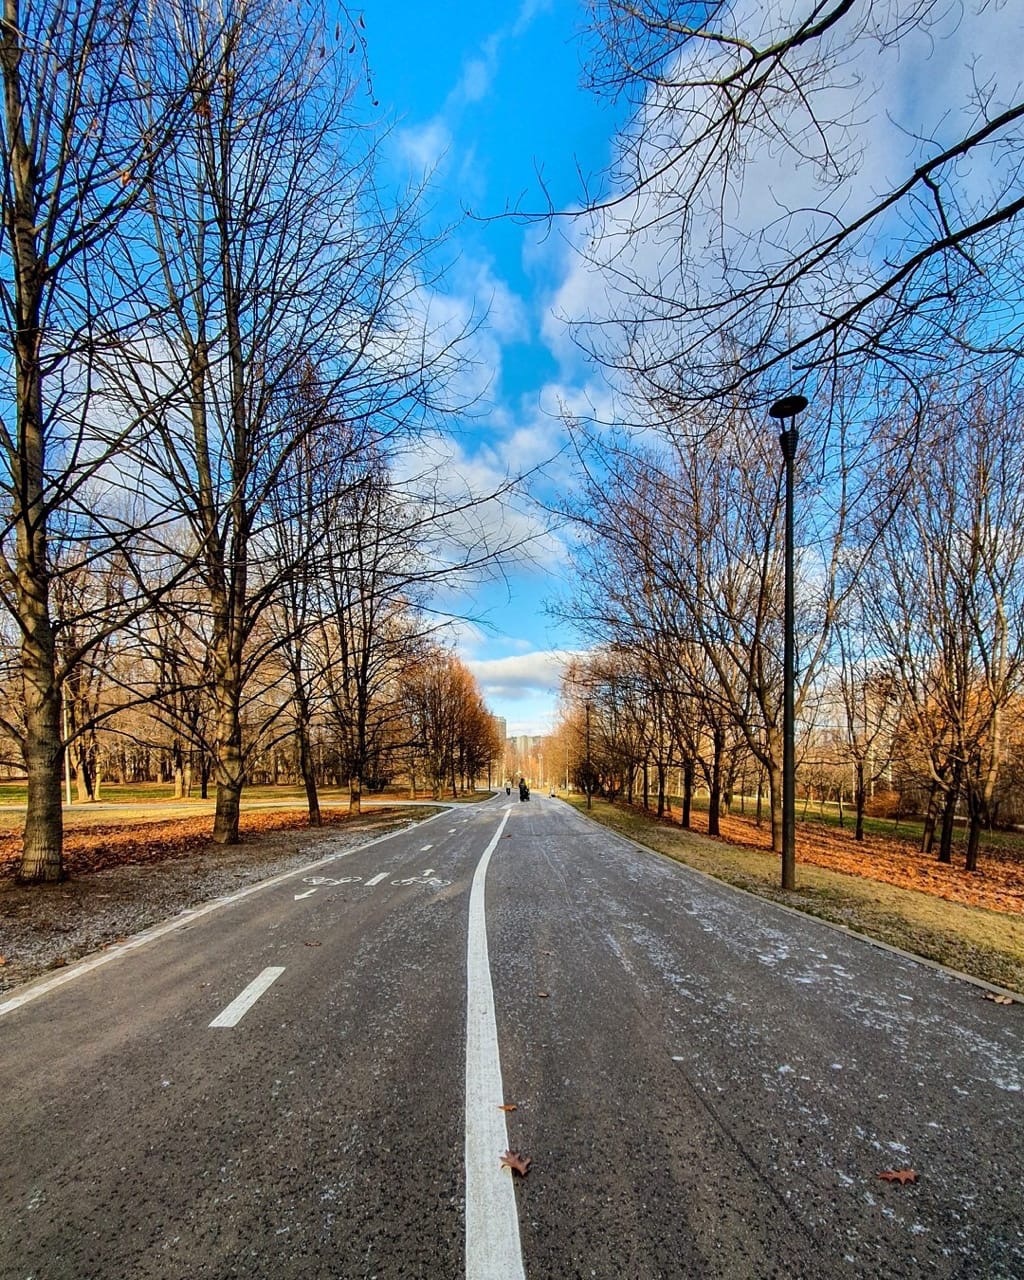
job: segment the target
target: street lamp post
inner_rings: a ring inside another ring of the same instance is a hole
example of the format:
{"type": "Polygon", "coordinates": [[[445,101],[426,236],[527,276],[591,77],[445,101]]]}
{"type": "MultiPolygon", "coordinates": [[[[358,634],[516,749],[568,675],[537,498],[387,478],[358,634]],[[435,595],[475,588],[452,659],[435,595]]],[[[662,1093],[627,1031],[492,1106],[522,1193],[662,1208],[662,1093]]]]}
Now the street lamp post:
{"type": "Polygon", "coordinates": [[[784,464],[784,622],[782,854],[781,886],[787,891],[795,888],[795,613],[794,586],[794,465],[798,439],[796,416],[808,406],[805,396],[795,394],[780,399],[771,406],[768,415],[784,424],[788,420],[788,430],[784,425],[779,437],[784,464]]]}
{"type": "Polygon", "coordinates": [[[591,732],[591,704],[588,696],[585,702],[586,727],[585,750],[586,755],[585,776],[586,807],[589,811],[592,807],[592,783],[590,754],[591,732]]]}

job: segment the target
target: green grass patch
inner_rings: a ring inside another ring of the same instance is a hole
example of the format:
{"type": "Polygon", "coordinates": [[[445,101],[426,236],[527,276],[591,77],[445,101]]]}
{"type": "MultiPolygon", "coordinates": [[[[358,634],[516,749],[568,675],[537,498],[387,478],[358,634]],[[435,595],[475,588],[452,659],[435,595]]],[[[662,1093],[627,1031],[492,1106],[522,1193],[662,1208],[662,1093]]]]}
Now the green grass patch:
{"type": "MultiPolygon", "coordinates": [[[[596,798],[588,816],[638,843],[732,885],[850,929],[1014,991],[1024,992],[1024,916],[955,904],[927,893],[895,887],[869,878],[837,872],[797,862],[797,890],[785,893],[779,886],[780,868],[776,857],[674,828],[636,811],[623,809],[596,798]]],[[[586,814],[584,798],[571,797],[569,803],[586,814]]]]}

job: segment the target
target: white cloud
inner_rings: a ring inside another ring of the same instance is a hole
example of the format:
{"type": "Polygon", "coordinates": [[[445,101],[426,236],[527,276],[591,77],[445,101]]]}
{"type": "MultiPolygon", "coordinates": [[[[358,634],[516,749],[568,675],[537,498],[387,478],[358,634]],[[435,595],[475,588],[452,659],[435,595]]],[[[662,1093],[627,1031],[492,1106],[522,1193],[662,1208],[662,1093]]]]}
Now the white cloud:
{"type": "Polygon", "coordinates": [[[452,147],[452,136],[448,127],[439,116],[421,125],[405,127],[397,130],[395,135],[399,154],[417,173],[430,174],[437,170],[452,147]]]}
{"type": "Polygon", "coordinates": [[[467,665],[480,684],[485,700],[500,699],[505,702],[516,702],[541,694],[552,696],[557,695],[566,664],[573,655],[565,650],[536,651],[494,659],[465,659],[467,665]]]}
{"type": "Polygon", "coordinates": [[[467,61],[463,68],[462,75],[453,93],[453,98],[457,101],[469,104],[478,102],[486,97],[491,85],[495,70],[495,58],[476,57],[467,61]]]}

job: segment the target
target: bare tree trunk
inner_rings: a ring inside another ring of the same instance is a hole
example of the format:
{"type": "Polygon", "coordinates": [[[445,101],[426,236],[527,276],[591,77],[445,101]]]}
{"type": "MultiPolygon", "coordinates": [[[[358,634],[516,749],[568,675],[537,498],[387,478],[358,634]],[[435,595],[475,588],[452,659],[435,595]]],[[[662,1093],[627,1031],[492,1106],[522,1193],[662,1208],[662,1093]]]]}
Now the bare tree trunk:
{"type": "Polygon", "coordinates": [[[857,760],[856,764],[855,783],[855,839],[862,842],[864,838],[864,815],[867,795],[864,760],[857,760]]]}
{"type": "Polygon", "coordinates": [[[174,786],[173,799],[181,799],[184,795],[184,775],[183,754],[180,741],[176,740],[172,746],[174,786]]]}
{"type": "Polygon", "coordinates": [[[304,719],[297,730],[300,772],[302,777],[307,800],[310,827],[320,827],[322,823],[314,761],[304,719]]]}
{"type": "Polygon", "coordinates": [[[951,864],[952,860],[952,850],[955,814],[959,791],[960,770],[958,765],[954,769],[950,787],[946,793],[943,811],[939,853],[938,858],[939,863],[951,864]]]}
{"type": "Polygon", "coordinates": [[[720,836],[720,820],[722,773],[722,757],[724,750],[724,736],[719,730],[714,733],[713,748],[713,754],[709,800],[708,834],[712,836],[720,836]]]}
{"type": "Polygon", "coordinates": [[[782,852],[782,774],[781,769],[774,761],[766,766],[768,777],[772,843],[773,852],[781,856],[782,852]]]}
{"type": "Polygon", "coordinates": [[[32,686],[31,673],[26,664],[26,696],[25,719],[26,726],[25,761],[28,778],[28,792],[23,851],[17,877],[19,883],[54,882],[63,879],[62,847],[61,744],[57,698],[47,698],[32,686]]]}
{"type": "Polygon", "coordinates": [[[359,814],[361,810],[362,778],[357,771],[350,776],[349,783],[349,814],[359,814]]]}
{"type": "Polygon", "coordinates": [[[215,815],[212,839],[218,844],[237,844],[239,839],[240,804],[244,781],[241,741],[241,726],[238,711],[238,681],[235,677],[237,667],[224,652],[225,645],[222,640],[215,652],[215,666],[218,670],[215,685],[215,695],[218,703],[216,748],[217,782],[215,815]]]}
{"type": "Polygon", "coordinates": [[[35,168],[25,132],[26,115],[21,74],[21,21],[15,0],[4,0],[4,20],[0,27],[0,64],[2,68],[12,207],[7,214],[14,279],[16,333],[13,338],[18,449],[10,460],[13,471],[17,614],[20,626],[25,728],[24,758],[29,781],[23,851],[17,877],[21,883],[61,880],[63,874],[61,781],[62,749],[59,691],[55,677],[55,646],[49,599],[50,581],[43,489],[45,482],[45,435],[42,394],[40,293],[45,275],[37,244],[35,200],[35,168]]]}
{"type": "Polygon", "coordinates": [[[691,825],[691,818],[694,772],[694,766],[692,758],[687,758],[683,766],[683,788],[681,826],[685,829],[689,829],[691,825]]]}
{"type": "Polygon", "coordinates": [[[934,843],[938,786],[934,779],[930,785],[928,802],[927,804],[920,847],[923,854],[931,853],[934,843]]]}
{"type": "Polygon", "coordinates": [[[75,758],[75,771],[78,802],[82,804],[89,802],[93,799],[88,770],[88,764],[85,744],[80,740],[76,745],[75,758]]]}
{"type": "Polygon", "coordinates": [[[984,819],[984,803],[973,787],[968,787],[967,793],[968,817],[968,828],[965,858],[965,870],[974,873],[977,869],[981,830],[984,819]]]}

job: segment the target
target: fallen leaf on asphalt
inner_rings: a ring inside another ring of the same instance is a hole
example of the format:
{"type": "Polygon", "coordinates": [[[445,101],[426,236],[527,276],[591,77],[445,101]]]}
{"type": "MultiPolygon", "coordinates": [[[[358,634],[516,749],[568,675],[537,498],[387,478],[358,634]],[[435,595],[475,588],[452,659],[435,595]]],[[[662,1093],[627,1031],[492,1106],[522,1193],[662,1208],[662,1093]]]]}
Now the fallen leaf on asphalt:
{"type": "Polygon", "coordinates": [[[322,945],[321,941],[315,940],[308,940],[303,943],[309,947],[318,947],[322,945]]]}
{"type": "Polygon", "coordinates": [[[901,1169],[884,1171],[877,1174],[879,1179],[891,1182],[896,1182],[903,1186],[909,1183],[916,1183],[918,1179],[916,1171],[912,1169],[901,1169]]]}
{"type": "Polygon", "coordinates": [[[6,957],[2,956],[0,956],[0,966],[4,965],[8,962],[6,962],[6,957]]]}
{"type": "Polygon", "coordinates": [[[498,1104],[498,1109],[504,1112],[513,1112],[517,1110],[517,1104],[498,1104]]]}
{"type": "Polygon", "coordinates": [[[538,991],[536,995],[540,998],[549,998],[549,993],[545,991],[538,991]]]}
{"type": "Polygon", "coordinates": [[[517,1173],[521,1176],[525,1177],[532,1162],[531,1158],[512,1151],[506,1151],[501,1158],[501,1167],[506,1167],[517,1173]]]}
{"type": "Polygon", "coordinates": [[[983,999],[993,1002],[1000,1005],[1011,1005],[1017,1002],[1012,997],[1005,995],[988,992],[984,994],[983,999]]]}

